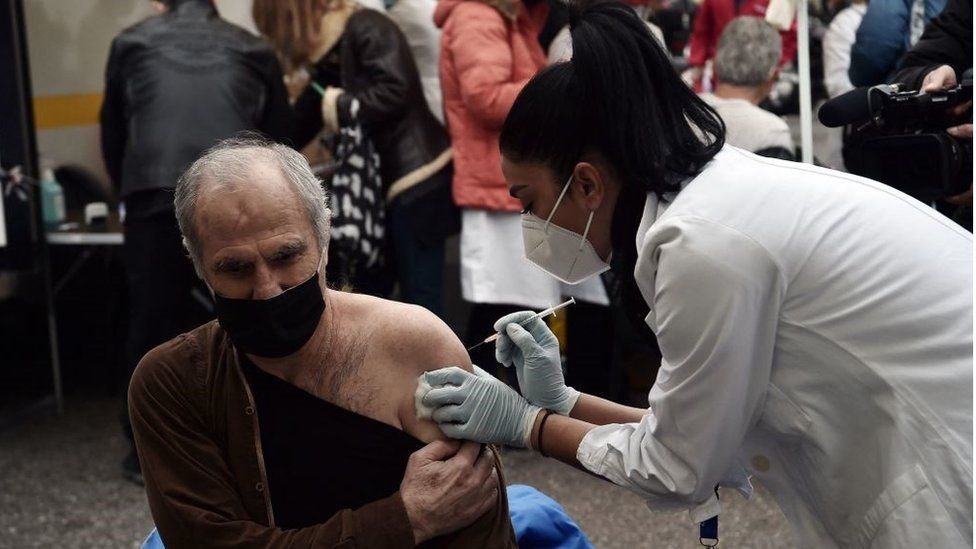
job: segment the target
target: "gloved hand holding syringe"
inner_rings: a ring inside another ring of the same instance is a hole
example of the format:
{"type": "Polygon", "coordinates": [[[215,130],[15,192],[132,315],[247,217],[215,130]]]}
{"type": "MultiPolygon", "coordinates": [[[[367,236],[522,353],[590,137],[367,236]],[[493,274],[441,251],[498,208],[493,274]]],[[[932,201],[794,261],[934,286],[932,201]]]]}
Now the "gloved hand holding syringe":
{"type": "Polygon", "coordinates": [[[542,407],[568,416],[581,394],[565,384],[561,363],[558,339],[541,319],[576,302],[571,299],[541,312],[523,311],[504,316],[495,323],[496,332],[474,347],[497,340],[496,359],[500,364],[516,369],[522,396],[492,375],[475,366],[473,374],[455,366],[431,371],[420,376],[415,396],[415,407],[419,419],[435,419],[446,436],[523,447],[528,446],[533,421],[542,407]],[[493,403],[490,407],[467,404],[481,401],[488,399],[493,403]]]}
{"type": "MultiPolygon", "coordinates": [[[[539,312],[517,323],[523,327],[534,321],[534,320],[544,318],[550,315],[554,315],[556,311],[558,311],[575,303],[575,298],[571,297],[569,300],[539,312]]],[[[467,349],[468,353],[469,352],[482,345],[496,341],[502,334],[502,332],[496,332],[486,338],[482,341],[467,349]]]]}

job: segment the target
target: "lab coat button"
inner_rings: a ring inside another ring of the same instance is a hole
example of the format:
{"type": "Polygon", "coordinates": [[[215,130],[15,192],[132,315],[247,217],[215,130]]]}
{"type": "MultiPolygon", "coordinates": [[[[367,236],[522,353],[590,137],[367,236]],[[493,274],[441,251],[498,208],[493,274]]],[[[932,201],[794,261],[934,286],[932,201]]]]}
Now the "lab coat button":
{"type": "Polygon", "coordinates": [[[761,455],[757,455],[752,458],[752,465],[755,470],[762,473],[766,472],[770,469],[770,464],[769,459],[765,456],[761,455]]]}
{"type": "Polygon", "coordinates": [[[251,406],[247,406],[244,411],[245,411],[245,414],[249,416],[253,415],[254,412],[254,408],[251,406]]]}
{"type": "Polygon", "coordinates": [[[255,486],[256,491],[261,492],[265,491],[264,490],[264,484],[260,482],[258,482],[255,486]]]}

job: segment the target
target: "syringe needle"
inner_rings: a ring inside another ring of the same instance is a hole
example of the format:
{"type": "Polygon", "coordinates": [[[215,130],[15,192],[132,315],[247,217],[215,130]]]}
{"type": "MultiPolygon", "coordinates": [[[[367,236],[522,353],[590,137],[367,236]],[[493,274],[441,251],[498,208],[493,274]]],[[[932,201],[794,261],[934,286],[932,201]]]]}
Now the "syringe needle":
{"type": "Polygon", "coordinates": [[[467,349],[467,353],[468,351],[469,353],[473,350],[489,342],[486,340],[481,342],[480,342],[467,349]]]}
{"type": "MultiPolygon", "coordinates": [[[[575,298],[571,297],[569,300],[544,310],[533,315],[518,323],[522,326],[524,326],[536,319],[545,317],[556,312],[557,311],[575,303],[575,298]]],[[[490,335],[482,341],[467,349],[469,353],[482,345],[493,342],[501,336],[501,332],[497,332],[490,335]]]]}

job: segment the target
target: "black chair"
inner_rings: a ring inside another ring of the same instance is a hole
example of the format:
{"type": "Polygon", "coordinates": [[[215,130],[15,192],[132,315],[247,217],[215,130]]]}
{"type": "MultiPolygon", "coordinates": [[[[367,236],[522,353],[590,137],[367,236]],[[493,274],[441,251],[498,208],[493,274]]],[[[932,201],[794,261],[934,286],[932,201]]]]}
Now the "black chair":
{"type": "Polygon", "coordinates": [[[119,201],[108,185],[104,184],[93,172],[82,166],[68,164],[57,167],[54,171],[55,177],[62,187],[65,199],[65,209],[70,210],[83,210],[86,204],[93,202],[104,202],[112,209],[117,209],[119,201]]]}

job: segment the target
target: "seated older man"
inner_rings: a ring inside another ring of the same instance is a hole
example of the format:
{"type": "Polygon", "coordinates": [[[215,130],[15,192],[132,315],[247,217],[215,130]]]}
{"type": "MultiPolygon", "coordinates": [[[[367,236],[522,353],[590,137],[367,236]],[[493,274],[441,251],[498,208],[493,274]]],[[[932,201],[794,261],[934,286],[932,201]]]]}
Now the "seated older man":
{"type": "Polygon", "coordinates": [[[193,164],[176,186],[176,214],[192,263],[213,292],[217,319],[152,350],[141,361],[130,384],[129,407],[152,515],[167,548],[192,547],[515,547],[499,463],[489,448],[445,440],[434,423],[417,420],[413,397],[416,377],[429,367],[458,364],[471,369],[465,350],[447,326],[422,308],[329,289],[323,277],[330,221],[325,193],[300,154],[286,147],[257,140],[222,141],[193,164]]]}
{"type": "Polygon", "coordinates": [[[701,98],[716,110],[726,125],[726,143],[765,156],[793,160],[795,155],[789,126],[782,118],[759,107],[769,94],[777,78],[777,65],[780,58],[781,40],[779,33],[763,19],[749,16],[742,16],[734,19],[723,30],[718,45],[714,63],[717,83],[714,92],[701,94],[701,98]]]}

